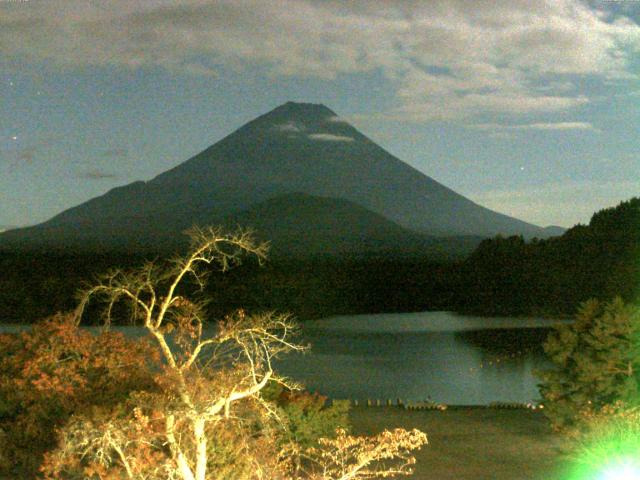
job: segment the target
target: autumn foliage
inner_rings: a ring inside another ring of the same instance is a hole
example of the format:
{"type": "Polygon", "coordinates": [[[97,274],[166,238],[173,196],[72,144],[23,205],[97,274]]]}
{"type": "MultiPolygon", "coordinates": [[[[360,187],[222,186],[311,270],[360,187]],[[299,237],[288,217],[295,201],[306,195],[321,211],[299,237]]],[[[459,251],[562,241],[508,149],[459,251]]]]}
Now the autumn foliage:
{"type": "Polygon", "coordinates": [[[350,436],[340,425],[346,421],[346,404],[329,405],[324,397],[300,392],[300,386],[276,373],[272,361],[280,354],[307,349],[296,341],[297,326],[289,316],[268,312],[251,316],[241,310],[217,323],[213,329],[206,329],[204,300],[196,300],[183,288],[187,278],[196,286],[205,284],[207,264],[225,270],[238,262],[241,254],[248,253],[264,259],[266,245],[256,244],[246,231],[228,236],[215,229],[193,230],[191,253],[161,266],[151,262],[132,272],[111,271],[85,292],[74,315],[58,316],[16,336],[2,336],[0,346],[0,423],[6,471],[19,465],[24,478],[38,471],[47,479],[228,480],[302,479],[351,480],[411,474],[412,452],[426,443],[426,436],[418,431],[394,430],[371,438],[350,436]],[[96,335],[77,327],[90,301],[104,306],[104,326],[109,326],[114,315],[128,312],[131,321],[146,333],[145,339],[130,340],[105,330],[96,335]]]}
{"type": "Polygon", "coordinates": [[[10,474],[18,465],[23,475],[33,474],[41,464],[43,453],[55,446],[55,430],[65,424],[71,416],[92,408],[107,407],[124,402],[132,391],[154,390],[152,370],[159,360],[158,351],[148,341],[127,339],[121,333],[107,332],[96,335],[78,328],[72,315],[57,315],[21,333],[0,335],[0,427],[4,440],[0,445],[3,471],[10,474]]]}
{"type": "Polygon", "coordinates": [[[418,449],[428,442],[424,433],[416,429],[409,431],[399,428],[392,431],[386,431],[371,437],[357,437],[349,435],[342,429],[338,429],[336,438],[321,438],[318,442],[318,447],[309,449],[307,453],[316,468],[311,470],[309,477],[315,480],[334,479],[346,480],[351,479],[370,479],[391,478],[400,475],[410,475],[412,471],[411,467],[415,462],[415,458],[410,454],[413,450],[418,449]]]}

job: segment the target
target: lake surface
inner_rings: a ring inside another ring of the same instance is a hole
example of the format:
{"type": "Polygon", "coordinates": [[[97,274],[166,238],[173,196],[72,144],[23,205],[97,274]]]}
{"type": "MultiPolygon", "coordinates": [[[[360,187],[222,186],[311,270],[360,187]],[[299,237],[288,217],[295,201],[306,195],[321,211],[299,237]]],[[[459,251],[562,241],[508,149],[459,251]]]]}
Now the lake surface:
{"type": "Polygon", "coordinates": [[[312,346],[311,352],[304,355],[297,354],[278,364],[281,372],[305,384],[308,389],[322,393],[333,398],[370,399],[414,401],[430,400],[449,404],[466,405],[482,405],[494,402],[535,402],[540,398],[537,387],[538,380],[533,375],[534,370],[549,367],[540,345],[549,327],[558,322],[533,318],[499,318],[463,316],[448,312],[425,312],[419,313],[368,315],[333,317],[304,324],[303,336],[312,346]]]}
{"type": "MultiPolygon", "coordinates": [[[[412,402],[427,400],[455,405],[484,405],[493,402],[537,402],[539,395],[534,370],[549,366],[542,351],[541,342],[554,321],[532,318],[483,317],[463,316],[448,312],[423,312],[417,313],[339,316],[303,323],[302,342],[311,344],[311,351],[304,354],[293,354],[275,363],[279,372],[301,382],[309,389],[337,399],[357,399],[362,402],[372,399],[412,402]]],[[[142,333],[139,328],[119,327],[133,337],[142,333]]],[[[0,331],[14,331],[25,327],[0,324],[0,331]]]]}

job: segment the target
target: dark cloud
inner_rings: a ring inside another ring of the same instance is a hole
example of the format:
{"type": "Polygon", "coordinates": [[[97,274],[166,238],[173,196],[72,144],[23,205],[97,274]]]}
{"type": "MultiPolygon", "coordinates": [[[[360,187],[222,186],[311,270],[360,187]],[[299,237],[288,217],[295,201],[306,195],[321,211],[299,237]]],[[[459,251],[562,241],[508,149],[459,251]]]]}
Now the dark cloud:
{"type": "Polygon", "coordinates": [[[13,157],[12,166],[16,167],[21,165],[30,164],[37,160],[39,155],[48,148],[56,141],[55,137],[48,137],[25,146],[22,146],[13,150],[9,150],[6,152],[12,152],[7,155],[13,157]]]}

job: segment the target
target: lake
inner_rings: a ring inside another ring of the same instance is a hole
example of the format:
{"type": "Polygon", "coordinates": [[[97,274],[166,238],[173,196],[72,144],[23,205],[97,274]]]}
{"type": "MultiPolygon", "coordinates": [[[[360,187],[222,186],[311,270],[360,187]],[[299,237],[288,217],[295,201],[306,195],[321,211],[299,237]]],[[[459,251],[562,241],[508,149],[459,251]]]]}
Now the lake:
{"type": "MultiPolygon", "coordinates": [[[[532,318],[486,317],[464,316],[449,312],[421,312],[415,313],[338,316],[303,323],[302,342],[311,344],[311,351],[304,354],[293,354],[275,363],[279,372],[301,382],[309,389],[337,399],[357,399],[362,402],[372,399],[412,402],[427,400],[454,405],[484,405],[494,402],[536,402],[539,398],[534,370],[549,367],[540,344],[554,321],[532,318]]],[[[115,327],[132,335],[141,334],[140,329],[132,327],[115,327]]],[[[14,331],[25,327],[0,324],[0,331],[14,331]]]]}
{"type": "Polygon", "coordinates": [[[416,401],[430,400],[447,404],[466,405],[484,405],[494,402],[537,402],[539,396],[534,370],[549,366],[542,350],[541,344],[549,328],[558,322],[534,318],[476,317],[459,315],[448,312],[424,312],[420,313],[365,315],[335,317],[304,323],[303,338],[312,345],[311,353],[294,355],[278,365],[282,373],[302,382],[311,390],[320,392],[332,398],[370,399],[416,401]]]}

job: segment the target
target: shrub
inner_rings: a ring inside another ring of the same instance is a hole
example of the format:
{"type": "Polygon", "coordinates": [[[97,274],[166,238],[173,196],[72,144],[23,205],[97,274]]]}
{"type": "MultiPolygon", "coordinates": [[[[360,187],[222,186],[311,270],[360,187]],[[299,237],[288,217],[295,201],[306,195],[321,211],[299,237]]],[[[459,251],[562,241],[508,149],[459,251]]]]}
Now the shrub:
{"type": "Polygon", "coordinates": [[[349,423],[348,414],[350,406],[348,400],[336,400],[329,402],[328,398],[320,394],[303,391],[286,389],[278,384],[272,383],[264,394],[265,398],[271,400],[278,408],[285,427],[285,434],[282,440],[286,442],[292,442],[304,449],[317,446],[317,440],[323,437],[328,438],[335,437],[337,429],[349,430],[349,423]]]}

